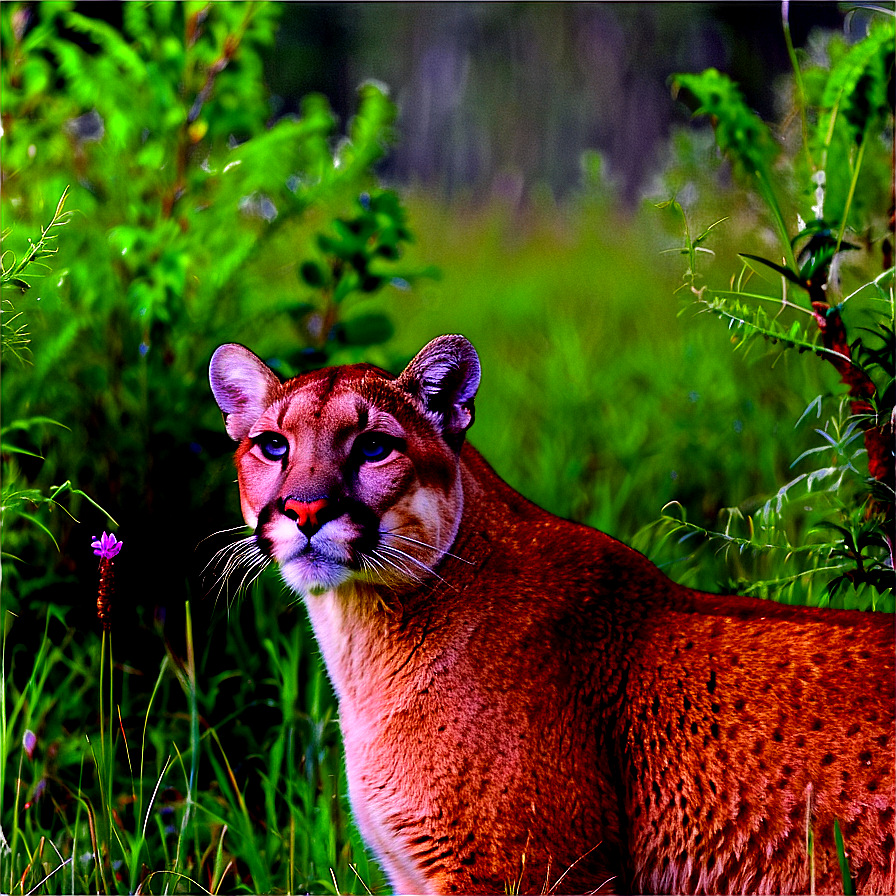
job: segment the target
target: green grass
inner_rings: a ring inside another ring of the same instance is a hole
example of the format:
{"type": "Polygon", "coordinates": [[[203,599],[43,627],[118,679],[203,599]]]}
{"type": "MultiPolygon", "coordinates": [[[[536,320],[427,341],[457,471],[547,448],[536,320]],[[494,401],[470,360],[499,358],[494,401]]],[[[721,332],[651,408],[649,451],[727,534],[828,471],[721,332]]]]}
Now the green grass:
{"type": "MultiPolygon", "coordinates": [[[[811,425],[794,426],[814,397],[839,392],[836,374],[817,359],[782,353],[770,346],[768,356],[746,358],[733,351],[723,325],[707,315],[699,316],[674,294],[681,282],[682,260],[659,254],[676,239],[660,230],[661,217],[649,206],[632,220],[587,206],[538,214],[502,210],[500,214],[462,214],[462,223],[429,213],[420,226],[420,252],[441,264],[445,278],[418,290],[401,311],[403,324],[396,340],[408,354],[437,332],[460,331],[473,340],[482,356],[483,376],[471,440],[514,487],[554,513],[592,525],[638,546],[661,563],[681,558],[643,531],[670,501],[682,502],[689,519],[711,527],[724,507],[739,507],[750,513],[792,476],[789,466],[815,439],[811,425]]],[[[733,572],[710,554],[699,567],[681,571],[688,584],[718,591],[733,572]]]]}
{"type": "MultiPolygon", "coordinates": [[[[202,647],[187,637],[183,657],[166,645],[155,681],[138,681],[135,669],[116,664],[113,675],[113,712],[108,711],[109,660],[99,650],[108,639],[84,637],[64,626],[58,609],[47,607],[47,628],[35,657],[15,648],[15,626],[5,639],[4,795],[3,832],[10,850],[1,855],[3,892],[198,892],[336,892],[365,892],[361,879],[379,887],[382,878],[368,863],[348,817],[333,700],[300,611],[284,606],[272,612],[268,604],[278,589],[260,587],[202,636],[202,647]],[[210,679],[204,674],[209,651],[224,651],[229,668],[210,679]],[[36,746],[30,759],[21,745],[25,731],[36,733],[36,746]],[[249,644],[257,639],[264,646],[261,655],[249,644]]],[[[114,633],[108,641],[114,661],[114,633]]]]}

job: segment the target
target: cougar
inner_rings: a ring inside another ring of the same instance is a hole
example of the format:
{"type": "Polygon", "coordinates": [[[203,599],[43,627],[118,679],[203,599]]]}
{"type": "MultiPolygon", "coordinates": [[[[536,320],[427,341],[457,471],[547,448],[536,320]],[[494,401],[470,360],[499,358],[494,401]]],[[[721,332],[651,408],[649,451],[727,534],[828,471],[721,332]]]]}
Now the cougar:
{"type": "Polygon", "coordinates": [[[844,889],[834,836],[837,822],[857,893],[894,893],[894,624],[889,615],[787,606],[760,599],[706,594],[675,584],[642,555],[599,531],[552,516],[511,489],[466,441],[481,373],[478,355],[465,337],[444,335],[425,346],[398,378],[367,364],[333,367],[282,381],[253,353],[236,343],[219,347],[210,363],[210,385],[234,441],[243,518],[254,533],[242,546],[249,566],[276,562],[286,584],[304,599],[339,705],[351,806],[360,831],[398,893],[828,893],[844,889]]]}

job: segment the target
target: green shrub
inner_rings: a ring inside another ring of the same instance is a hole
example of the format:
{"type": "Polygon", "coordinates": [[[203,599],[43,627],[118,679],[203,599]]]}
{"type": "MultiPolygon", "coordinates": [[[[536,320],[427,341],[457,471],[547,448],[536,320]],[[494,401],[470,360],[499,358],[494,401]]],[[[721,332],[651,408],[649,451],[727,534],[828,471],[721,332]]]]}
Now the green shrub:
{"type": "MultiPolygon", "coordinates": [[[[208,404],[205,370],[211,351],[222,341],[242,339],[281,357],[284,369],[296,369],[383,340],[390,330],[382,318],[343,319],[343,307],[353,296],[378,290],[401,272],[392,269],[410,235],[398,199],[378,189],[371,168],[390,138],[394,108],[379,88],[365,84],[347,136],[334,148],[335,120],[322,96],[306,97],[300,118],[268,123],[270,112],[261,77],[261,51],[273,38],[277,6],[265,4],[124,4],[124,32],[73,11],[73,4],[48,3],[4,11],[4,221],[12,225],[6,248],[21,257],[28,234],[44,223],[65,189],[72,220],[54,263],[53,275],[16,301],[38,348],[31,366],[4,365],[4,396],[7,409],[58,418],[64,407],[66,433],[46,430],[37,446],[44,459],[39,475],[47,483],[72,478],[120,521],[148,567],[160,568],[149,558],[181,519],[196,533],[212,531],[224,508],[209,501],[229,475],[217,414],[208,404]],[[271,263],[302,273],[277,290],[265,289],[271,263]],[[358,226],[373,243],[347,253],[346,229],[358,226]],[[311,270],[328,272],[326,282],[307,279],[311,270]],[[283,230],[292,238],[287,250],[275,239],[283,230]]],[[[164,573],[146,582],[147,587],[168,588],[187,574],[183,551],[170,551],[164,573]]]]}
{"type": "Polygon", "coordinates": [[[742,251],[740,269],[726,286],[705,278],[697,263],[723,224],[720,220],[693,237],[683,207],[675,200],[663,203],[685,222],[686,285],[694,303],[724,320],[739,350],[769,343],[775,352],[794,350],[830,363],[840,377],[840,389],[814,399],[799,420],[815,422],[819,442],[792,460],[805,471],[786,483],[752,515],[730,509],[724,531],[710,531],[684,517],[665,517],[664,534],[705,536],[736,558],[742,573],[731,580],[731,588],[785,600],[893,610],[894,407],[896,403],[893,276],[891,203],[894,53],[896,34],[891,17],[873,21],[866,37],[853,46],[833,37],[828,46],[831,66],[809,65],[802,71],[785,23],[785,35],[796,68],[792,100],[801,135],[777,134],[747,107],[735,84],[715,70],[673,77],[675,88],[691,96],[697,115],[711,116],[719,150],[730,160],[737,182],[760,195],[776,236],[780,261],[742,251]],[[758,560],[749,573],[738,561],[747,554],[758,560]],[[809,513],[802,529],[793,522],[809,513]]]}

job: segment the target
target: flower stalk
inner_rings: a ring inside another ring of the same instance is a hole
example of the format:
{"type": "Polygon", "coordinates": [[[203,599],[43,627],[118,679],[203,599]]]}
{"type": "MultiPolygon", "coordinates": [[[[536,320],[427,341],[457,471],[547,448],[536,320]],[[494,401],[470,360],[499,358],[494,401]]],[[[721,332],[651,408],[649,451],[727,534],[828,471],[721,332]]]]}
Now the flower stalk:
{"type": "MultiPolygon", "coordinates": [[[[99,557],[99,581],[97,595],[97,616],[103,626],[99,680],[100,754],[96,759],[103,811],[100,831],[102,842],[98,845],[95,841],[94,850],[97,873],[102,875],[104,892],[109,892],[105,871],[106,864],[110,859],[110,851],[113,832],[113,810],[111,806],[113,753],[112,723],[114,702],[112,673],[113,667],[111,633],[112,602],[114,595],[114,558],[121,552],[122,544],[114,535],[104,532],[100,538],[95,537],[91,544],[95,555],[99,557]],[[104,681],[107,664],[109,675],[108,712],[108,740],[106,728],[105,685],[104,681]]],[[[95,839],[97,832],[92,827],[91,832],[95,839]]]]}
{"type": "Polygon", "coordinates": [[[112,599],[114,595],[114,571],[113,560],[121,550],[123,543],[110,533],[104,533],[100,539],[95,538],[91,545],[94,549],[94,554],[100,557],[99,572],[99,580],[97,598],[97,618],[102,622],[104,631],[111,631],[112,599]]]}

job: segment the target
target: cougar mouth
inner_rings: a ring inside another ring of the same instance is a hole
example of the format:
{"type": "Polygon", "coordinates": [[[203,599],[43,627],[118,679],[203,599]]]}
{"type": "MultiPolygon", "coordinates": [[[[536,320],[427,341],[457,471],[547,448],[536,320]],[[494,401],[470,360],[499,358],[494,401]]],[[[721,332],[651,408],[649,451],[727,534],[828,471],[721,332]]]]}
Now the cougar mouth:
{"type": "Polygon", "coordinates": [[[430,542],[432,536],[415,524],[409,526],[408,517],[416,521],[425,509],[425,501],[411,513],[386,513],[382,518],[361,502],[345,499],[339,502],[341,513],[314,529],[300,511],[313,507],[312,502],[292,504],[290,500],[271,503],[261,512],[256,529],[256,541],[261,552],[279,566],[283,580],[293,590],[302,594],[317,594],[354,580],[397,588],[418,584],[436,574],[433,567],[445,550],[430,542]]]}
{"type": "MultiPolygon", "coordinates": [[[[262,513],[256,531],[256,538],[260,550],[280,567],[282,578],[292,590],[302,593],[318,593],[335,587],[353,578],[364,576],[370,568],[366,558],[376,548],[378,521],[374,518],[363,523],[355,519],[359,514],[346,511],[326,522],[310,535],[306,534],[291,516],[285,515],[272,505],[262,513]]],[[[373,516],[368,510],[366,515],[373,516]]]]}
{"type": "Polygon", "coordinates": [[[290,558],[279,562],[282,578],[291,589],[297,592],[315,594],[334,588],[355,576],[355,571],[343,561],[327,555],[309,544],[305,548],[290,558]]]}

